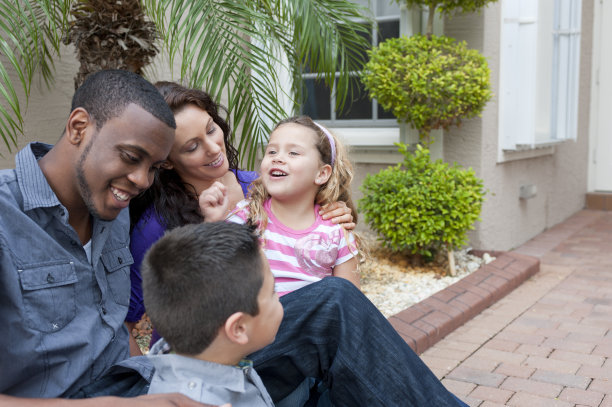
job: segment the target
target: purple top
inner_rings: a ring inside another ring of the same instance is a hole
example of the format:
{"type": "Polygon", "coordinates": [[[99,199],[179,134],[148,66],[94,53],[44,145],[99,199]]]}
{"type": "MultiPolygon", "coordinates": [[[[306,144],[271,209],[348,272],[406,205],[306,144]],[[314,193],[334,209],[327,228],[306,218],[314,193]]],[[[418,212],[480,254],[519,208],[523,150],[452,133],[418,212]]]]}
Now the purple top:
{"type": "MultiPolygon", "coordinates": [[[[131,289],[131,295],[128,313],[126,317],[126,321],[131,322],[138,322],[141,318],[145,311],[142,290],[142,281],[140,269],[142,261],[147,250],[164,234],[166,227],[156,214],[153,206],[150,206],[143,214],[140,219],[134,227],[130,237],[130,248],[134,261],[130,269],[131,289]]],[[[256,172],[237,170],[237,177],[246,198],[248,186],[259,176],[256,172]]]]}

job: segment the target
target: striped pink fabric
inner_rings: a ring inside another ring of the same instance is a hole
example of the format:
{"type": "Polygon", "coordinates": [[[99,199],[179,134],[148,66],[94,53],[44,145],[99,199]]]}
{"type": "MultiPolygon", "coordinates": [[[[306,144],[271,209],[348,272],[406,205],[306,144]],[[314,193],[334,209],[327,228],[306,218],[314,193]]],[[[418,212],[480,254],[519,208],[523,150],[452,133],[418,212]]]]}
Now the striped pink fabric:
{"type": "MultiPolygon", "coordinates": [[[[275,287],[279,295],[283,295],[331,275],[334,267],[351,259],[356,254],[354,236],[329,220],[323,220],[318,213],[319,209],[317,204],[314,209],[316,220],[309,228],[302,230],[294,230],[281,223],[271,212],[270,199],[263,204],[269,218],[267,226],[264,232],[262,245],[275,278],[275,287]]],[[[237,223],[245,223],[248,216],[248,200],[242,200],[227,220],[237,223]]]]}

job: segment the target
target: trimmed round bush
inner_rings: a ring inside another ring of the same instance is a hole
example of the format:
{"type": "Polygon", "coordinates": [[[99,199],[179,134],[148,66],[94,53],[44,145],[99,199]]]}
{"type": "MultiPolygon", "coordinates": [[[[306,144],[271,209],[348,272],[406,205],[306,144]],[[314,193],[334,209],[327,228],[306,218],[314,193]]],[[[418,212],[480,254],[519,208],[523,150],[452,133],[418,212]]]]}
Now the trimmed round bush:
{"type": "Polygon", "coordinates": [[[480,115],[486,103],[490,98],[489,70],[486,58],[476,50],[468,49],[465,42],[458,42],[451,37],[414,35],[388,39],[369,52],[369,59],[362,73],[361,79],[369,93],[370,98],[375,98],[384,109],[391,111],[399,121],[411,124],[425,138],[431,130],[442,128],[447,129],[452,125],[459,125],[462,119],[467,119],[480,115]]]}
{"type": "Polygon", "coordinates": [[[395,251],[406,251],[426,257],[431,257],[434,251],[444,245],[450,250],[455,250],[466,243],[468,230],[473,229],[474,222],[479,219],[485,192],[482,181],[477,177],[471,168],[464,169],[456,164],[450,165],[439,160],[430,161],[429,150],[419,145],[414,153],[410,152],[407,145],[398,144],[399,150],[405,157],[402,163],[367,176],[361,188],[364,195],[359,201],[359,209],[372,229],[382,238],[382,244],[395,251]]]}

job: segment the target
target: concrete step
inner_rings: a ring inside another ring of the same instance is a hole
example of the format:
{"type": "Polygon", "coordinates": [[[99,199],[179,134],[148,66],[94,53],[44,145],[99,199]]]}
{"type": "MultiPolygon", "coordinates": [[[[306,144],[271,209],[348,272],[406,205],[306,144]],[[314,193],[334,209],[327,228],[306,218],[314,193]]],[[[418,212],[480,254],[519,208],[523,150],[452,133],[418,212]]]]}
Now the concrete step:
{"type": "Polygon", "coordinates": [[[612,211],[612,192],[590,192],[586,194],[586,209],[597,210],[612,211]]]}

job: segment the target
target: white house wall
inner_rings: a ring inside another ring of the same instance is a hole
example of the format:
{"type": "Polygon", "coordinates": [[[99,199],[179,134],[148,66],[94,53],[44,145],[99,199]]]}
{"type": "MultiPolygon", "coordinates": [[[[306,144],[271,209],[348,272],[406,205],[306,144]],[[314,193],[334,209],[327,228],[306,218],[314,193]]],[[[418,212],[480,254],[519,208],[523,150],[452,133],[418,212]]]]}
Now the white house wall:
{"type": "Polygon", "coordinates": [[[481,118],[465,122],[461,128],[449,130],[444,138],[445,161],[473,167],[489,190],[477,228],[470,234],[472,246],[476,248],[506,250],[518,246],[544,230],[553,226],[584,207],[587,179],[588,137],[592,38],[593,0],[583,0],[582,25],[578,135],[576,140],[565,141],[552,147],[515,154],[514,157],[534,157],[501,161],[498,156],[498,122],[499,56],[501,6],[499,2],[488,6],[482,13],[454,17],[445,21],[446,34],[467,41],[469,46],[480,50],[487,57],[491,71],[491,82],[494,95],[487,105],[481,118]],[[519,199],[520,185],[534,185],[537,189],[536,195],[528,199],[519,199]]]}

